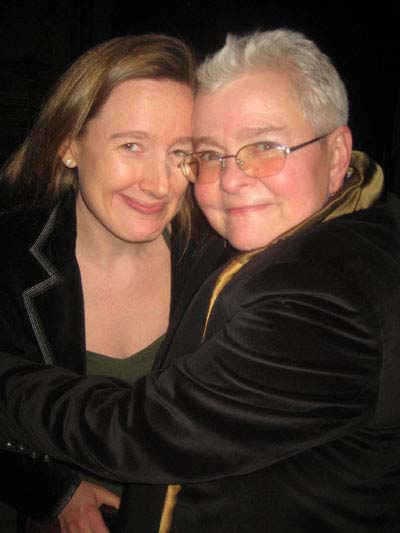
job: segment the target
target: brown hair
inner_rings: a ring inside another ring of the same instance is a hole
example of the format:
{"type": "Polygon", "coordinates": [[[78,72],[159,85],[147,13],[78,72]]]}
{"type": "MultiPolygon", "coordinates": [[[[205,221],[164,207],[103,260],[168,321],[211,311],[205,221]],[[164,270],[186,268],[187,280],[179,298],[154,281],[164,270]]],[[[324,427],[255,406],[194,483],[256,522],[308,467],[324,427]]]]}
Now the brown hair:
{"type": "MultiPolygon", "coordinates": [[[[82,133],[87,122],[94,117],[115,87],[124,81],[140,78],[173,80],[184,84],[195,90],[195,67],[192,53],[188,46],[178,39],[167,35],[149,34],[145,35],[120,37],[105,42],[89,50],[76,60],[60,78],[49,98],[45,103],[31,131],[18,151],[8,160],[3,168],[2,185],[8,186],[13,202],[26,205],[53,205],[66,190],[77,187],[77,170],[64,167],[60,153],[64,141],[69,138],[75,138],[82,133]]],[[[190,200],[183,203],[180,215],[183,224],[188,230],[190,225],[190,200]]]]}

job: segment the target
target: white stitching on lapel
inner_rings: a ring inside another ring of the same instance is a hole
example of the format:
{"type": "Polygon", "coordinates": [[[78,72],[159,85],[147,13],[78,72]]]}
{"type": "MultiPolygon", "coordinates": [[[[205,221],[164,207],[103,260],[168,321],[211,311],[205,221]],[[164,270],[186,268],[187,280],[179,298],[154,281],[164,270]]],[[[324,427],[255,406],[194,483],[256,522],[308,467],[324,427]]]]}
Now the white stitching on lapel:
{"type": "Polygon", "coordinates": [[[35,258],[45,270],[50,277],[47,279],[23,291],[23,299],[31,324],[44,359],[47,364],[54,364],[54,358],[51,347],[36,308],[33,298],[45,292],[60,282],[61,278],[61,274],[57,269],[42,252],[42,248],[53,230],[58,210],[58,206],[56,206],[51,213],[42,231],[30,249],[30,251],[35,258]]]}

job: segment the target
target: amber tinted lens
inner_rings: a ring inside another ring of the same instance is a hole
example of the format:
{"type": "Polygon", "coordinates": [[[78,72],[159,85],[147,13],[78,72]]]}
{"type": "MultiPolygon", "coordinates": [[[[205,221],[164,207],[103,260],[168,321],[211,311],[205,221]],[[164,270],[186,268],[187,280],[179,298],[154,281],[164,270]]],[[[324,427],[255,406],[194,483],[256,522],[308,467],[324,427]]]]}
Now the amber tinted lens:
{"type": "Polygon", "coordinates": [[[237,155],[237,161],[239,168],[248,175],[257,178],[269,177],[278,174],[284,168],[286,157],[285,152],[277,144],[276,146],[272,143],[256,143],[242,148],[237,155]]]}
{"type": "Polygon", "coordinates": [[[215,181],[220,177],[221,171],[221,161],[217,155],[205,152],[203,153],[195,154],[198,162],[199,173],[197,178],[197,182],[202,184],[207,183],[211,183],[215,181]]]}

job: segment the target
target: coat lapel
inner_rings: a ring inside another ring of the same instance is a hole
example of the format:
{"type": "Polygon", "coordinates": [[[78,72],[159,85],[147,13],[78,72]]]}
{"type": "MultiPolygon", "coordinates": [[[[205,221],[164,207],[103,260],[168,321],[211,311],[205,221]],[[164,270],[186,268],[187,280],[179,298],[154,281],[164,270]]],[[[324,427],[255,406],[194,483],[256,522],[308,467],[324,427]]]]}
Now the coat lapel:
{"type": "Polygon", "coordinates": [[[54,356],[52,348],[42,322],[36,303],[36,298],[45,293],[60,283],[61,279],[61,275],[56,267],[46,256],[42,250],[54,228],[55,222],[57,216],[58,206],[56,206],[51,213],[46,223],[41,232],[30,248],[30,252],[34,258],[41,266],[48,276],[44,279],[23,291],[23,299],[27,313],[29,319],[44,360],[48,364],[55,364],[54,356]]]}
{"type": "MultiPolygon", "coordinates": [[[[236,253],[230,246],[225,246],[223,239],[213,235],[197,254],[197,257],[191,268],[180,297],[177,303],[176,308],[172,314],[168,330],[165,338],[157,354],[153,369],[158,369],[164,367],[171,358],[174,359],[175,353],[168,353],[176,333],[180,326],[186,312],[190,304],[200,288],[208,277],[236,253]]],[[[176,275],[173,270],[173,276],[176,275]]]]}
{"type": "Polygon", "coordinates": [[[85,347],[83,301],[79,268],[75,256],[76,233],[74,208],[75,202],[72,194],[59,203],[51,212],[34,239],[32,244],[28,246],[30,259],[27,265],[26,279],[29,279],[22,293],[25,310],[44,361],[48,364],[58,364],[75,371],[84,371],[83,359],[85,347]]]}

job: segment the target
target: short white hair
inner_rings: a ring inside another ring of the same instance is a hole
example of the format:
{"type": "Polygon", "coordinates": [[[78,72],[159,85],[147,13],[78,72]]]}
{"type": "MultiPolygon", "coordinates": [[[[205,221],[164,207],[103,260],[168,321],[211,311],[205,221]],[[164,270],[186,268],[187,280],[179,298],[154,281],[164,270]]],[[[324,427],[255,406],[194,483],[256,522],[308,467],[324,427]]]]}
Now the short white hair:
{"type": "Polygon", "coordinates": [[[278,29],[273,31],[257,32],[245,36],[227,35],[226,42],[222,49],[206,59],[198,69],[199,92],[213,92],[237,78],[255,71],[270,70],[286,72],[297,94],[304,115],[310,122],[318,134],[324,134],[348,122],[348,98],[345,86],[331,60],[310,40],[301,33],[285,29],[278,29]]]}

